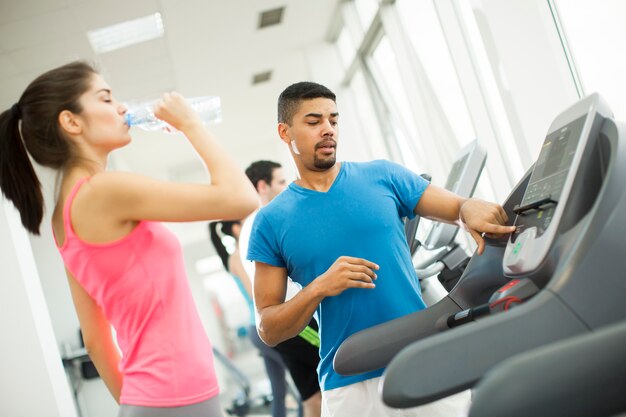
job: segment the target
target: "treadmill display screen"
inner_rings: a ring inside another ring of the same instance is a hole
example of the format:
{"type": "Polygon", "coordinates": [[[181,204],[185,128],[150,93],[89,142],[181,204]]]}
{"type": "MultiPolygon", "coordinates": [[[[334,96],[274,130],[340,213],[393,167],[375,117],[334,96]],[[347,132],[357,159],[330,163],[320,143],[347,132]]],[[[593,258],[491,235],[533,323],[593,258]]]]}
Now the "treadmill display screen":
{"type": "Polygon", "coordinates": [[[469,157],[469,153],[459,159],[453,164],[452,168],[445,185],[445,189],[452,191],[456,191],[457,186],[461,178],[461,174],[466,162],[469,157]]]}
{"type": "Polygon", "coordinates": [[[547,136],[545,140],[520,206],[524,211],[518,213],[515,224],[518,228],[514,234],[512,241],[525,229],[531,227],[537,227],[537,237],[541,236],[549,226],[557,206],[580,139],[581,133],[585,124],[586,116],[583,116],[547,136]]]}

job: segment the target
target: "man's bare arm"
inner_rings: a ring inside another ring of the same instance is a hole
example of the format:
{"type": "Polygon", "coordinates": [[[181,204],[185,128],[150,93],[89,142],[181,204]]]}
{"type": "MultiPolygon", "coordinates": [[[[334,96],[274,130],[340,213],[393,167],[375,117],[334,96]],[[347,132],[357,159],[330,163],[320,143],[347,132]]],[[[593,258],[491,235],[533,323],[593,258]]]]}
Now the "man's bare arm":
{"type": "Polygon", "coordinates": [[[374,271],[379,269],[377,265],[364,259],[344,256],[338,258],[328,270],[314,280],[289,301],[285,301],[287,282],[287,269],[273,266],[257,261],[254,286],[255,298],[255,305],[260,316],[259,329],[259,335],[266,344],[273,346],[283,341],[296,336],[306,327],[318,306],[325,297],[337,295],[349,288],[361,288],[366,289],[375,287],[373,282],[377,277],[374,271]]]}
{"type": "Polygon", "coordinates": [[[482,254],[484,247],[484,241],[481,233],[487,233],[493,235],[500,235],[510,233],[515,230],[515,226],[504,226],[509,219],[503,208],[497,204],[473,198],[465,199],[447,190],[430,184],[424,192],[420,200],[414,209],[415,214],[434,220],[450,223],[455,223],[467,230],[472,235],[478,246],[477,254],[482,254]]]}

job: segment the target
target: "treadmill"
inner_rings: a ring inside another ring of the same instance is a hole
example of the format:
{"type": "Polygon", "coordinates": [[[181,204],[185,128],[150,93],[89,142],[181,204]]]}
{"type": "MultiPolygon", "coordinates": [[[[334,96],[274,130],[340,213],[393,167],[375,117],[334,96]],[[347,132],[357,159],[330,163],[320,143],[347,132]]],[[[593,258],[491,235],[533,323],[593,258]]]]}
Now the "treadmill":
{"type": "MultiPolygon", "coordinates": [[[[419,279],[422,292],[422,298],[427,306],[431,306],[446,296],[458,281],[470,259],[466,250],[455,240],[459,227],[454,224],[432,221],[423,243],[416,239],[415,240],[422,250],[419,254],[430,254],[418,263],[414,263],[415,271],[419,279]]],[[[487,159],[487,152],[475,139],[462,148],[457,154],[445,184],[444,188],[462,197],[468,198],[473,195],[479,180],[487,159]]],[[[419,215],[412,220],[419,222],[419,215]]],[[[412,250],[411,255],[416,253],[412,250]]]]}
{"type": "Polygon", "coordinates": [[[593,332],[626,319],[626,280],[619,260],[624,254],[622,241],[626,233],[626,196],[623,189],[626,172],[625,126],[615,122],[608,106],[598,94],[591,94],[558,115],[550,127],[536,162],[506,201],[504,207],[517,230],[505,240],[488,240],[485,256],[474,256],[450,298],[463,310],[450,316],[435,317],[426,310],[416,324],[438,328],[428,337],[418,337],[389,363],[382,381],[383,401],[390,406],[401,408],[421,405],[472,387],[491,369],[504,360],[535,348],[593,332]],[[482,304],[479,294],[490,299],[482,304]],[[494,290],[494,283],[502,284],[494,290]]]}
{"type": "Polygon", "coordinates": [[[444,299],[429,308],[355,334],[362,344],[361,351],[335,358],[335,370],[345,374],[355,374],[388,366],[382,382],[383,401],[393,407],[404,408],[425,404],[472,387],[490,368],[507,358],[530,349],[590,331],[626,318],[623,297],[626,293],[626,282],[615,262],[620,257],[621,237],[626,234],[626,201],[622,183],[626,175],[626,152],[620,142],[624,127],[614,122],[609,107],[598,94],[591,94],[558,115],[550,127],[537,161],[515,187],[503,205],[511,223],[519,227],[515,233],[503,239],[487,239],[484,255],[473,256],[458,283],[444,299]]]}
{"type": "MultiPolygon", "coordinates": [[[[416,272],[422,286],[422,296],[427,306],[432,305],[444,297],[457,283],[470,259],[465,249],[461,247],[455,239],[459,229],[457,225],[433,221],[422,245],[423,249],[432,252],[432,256],[415,265],[416,272]]],[[[468,198],[473,195],[486,161],[487,153],[479,144],[478,140],[474,140],[459,151],[456,157],[446,181],[444,188],[462,197],[468,198]]]]}
{"type": "Polygon", "coordinates": [[[626,341],[626,321],[525,352],[505,361],[486,374],[474,390],[469,417],[516,417],[539,416],[603,417],[623,415],[626,411],[626,341]]]}
{"type": "MultiPolygon", "coordinates": [[[[487,153],[479,144],[477,140],[474,140],[459,151],[456,157],[446,181],[444,188],[460,196],[467,198],[472,196],[474,192],[486,161],[487,153]]],[[[439,222],[434,222],[432,227],[423,243],[424,248],[431,250],[451,245],[458,231],[458,226],[451,224],[439,222]]]]}

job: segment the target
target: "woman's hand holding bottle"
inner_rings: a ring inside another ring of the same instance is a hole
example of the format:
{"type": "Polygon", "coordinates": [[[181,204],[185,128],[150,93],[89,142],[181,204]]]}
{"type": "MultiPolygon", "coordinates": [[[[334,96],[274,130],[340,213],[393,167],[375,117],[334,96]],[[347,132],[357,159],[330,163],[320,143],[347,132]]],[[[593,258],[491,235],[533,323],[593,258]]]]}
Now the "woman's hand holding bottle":
{"type": "Polygon", "coordinates": [[[202,125],[202,122],[191,106],[182,95],[176,92],[169,93],[165,93],[161,99],[154,104],[154,113],[157,118],[165,122],[176,130],[183,132],[191,126],[196,125],[202,125]]]}

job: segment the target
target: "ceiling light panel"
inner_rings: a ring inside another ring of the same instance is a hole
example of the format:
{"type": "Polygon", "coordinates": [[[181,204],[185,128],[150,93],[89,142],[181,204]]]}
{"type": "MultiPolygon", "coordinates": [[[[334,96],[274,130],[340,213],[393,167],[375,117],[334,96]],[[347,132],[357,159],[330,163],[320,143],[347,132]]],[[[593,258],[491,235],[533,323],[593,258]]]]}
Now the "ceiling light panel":
{"type": "Polygon", "coordinates": [[[164,28],[162,18],[160,13],[155,13],[150,15],[87,32],[88,38],[95,52],[99,54],[108,52],[135,44],[143,42],[163,36],[164,32],[164,28]]]}

